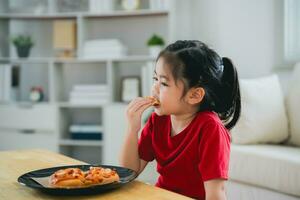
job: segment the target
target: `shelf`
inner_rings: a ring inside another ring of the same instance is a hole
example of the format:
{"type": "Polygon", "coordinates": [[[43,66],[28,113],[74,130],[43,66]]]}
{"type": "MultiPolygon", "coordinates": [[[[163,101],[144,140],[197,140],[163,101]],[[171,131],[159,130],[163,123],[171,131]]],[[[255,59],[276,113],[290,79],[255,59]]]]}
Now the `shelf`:
{"type": "Polygon", "coordinates": [[[98,140],[79,140],[67,139],[63,139],[59,141],[59,145],[62,146],[94,146],[99,147],[103,146],[103,142],[100,140],[96,141],[98,140]]]}
{"type": "MultiPolygon", "coordinates": [[[[172,22],[172,10],[157,10],[143,9],[132,11],[118,10],[102,13],[83,11],[86,7],[77,12],[69,12],[71,9],[58,13],[57,5],[55,0],[47,0],[47,11],[54,11],[36,14],[25,11],[32,10],[40,10],[39,5],[28,4],[26,0],[16,3],[12,3],[8,0],[3,0],[0,15],[0,28],[3,33],[0,37],[3,44],[0,49],[4,57],[0,57],[0,63],[9,66],[14,74],[14,84],[9,83],[6,89],[17,96],[10,98],[19,100],[15,102],[0,103],[4,107],[15,106],[20,108],[20,112],[26,108],[30,111],[41,107],[54,113],[55,119],[49,121],[55,125],[52,132],[55,147],[58,151],[63,152],[70,156],[77,156],[94,162],[100,158],[111,157],[114,149],[118,149],[120,145],[111,142],[120,139],[117,133],[121,133],[126,125],[123,114],[129,103],[121,102],[122,78],[133,76],[140,77],[141,90],[149,92],[151,79],[147,75],[152,73],[152,66],[147,62],[156,62],[156,57],[151,55],[145,43],[154,33],[161,36],[168,42],[171,32],[170,26],[172,22]],[[63,58],[55,57],[57,53],[54,48],[53,23],[57,20],[65,20],[76,21],[75,35],[76,33],[76,58],[63,58]],[[119,39],[128,50],[128,55],[116,58],[100,57],[100,54],[96,54],[97,58],[83,58],[85,42],[100,39],[119,39]],[[100,99],[91,104],[75,104],[68,101],[75,85],[90,85],[103,84],[107,85],[107,101],[100,99]],[[93,140],[75,139],[70,130],[70,126],[79,124],[94,124],[102,127],[102,140],[93,140]],[[13,43],[8,39],[19,34],[27,34],[34,40],[35,44],[28,58],[19,58],[13,43]],[[44,88],[46,101],[35,103],[29,100],[29,92],[32,86],[38,86],[39,84],[44,88]],[[9,13],[8,10],[15,11],[24,6],[29,8],[24,11],[9,13]],[[91,154],[98,150],[97,155],[91,154]],[[116,134],[112,136],[111,132],[116,134]]],[[[146,0],[141,6],[145,8],[151,5],[146,0]]],[[[115,8],[122,8],[118,3],[115,8]]],[[[37,143],[33,139],[31,143],[37,143]]]]}
{"type": "Polygon", "coordinates": [[[61,13],[56,13],[54,14],[0,14],[0,19],[9,19],[26,20],[40,20],[38,19],[44,20],[61,19],[76,19],[77,15],[73,13],[67,13],[59,14],[61,13]]]}
{"type": "Polygon", "coordinates": [[[68,59],[60,58],[54,58],[51,60],[55,63],[88,63],[107,62],[139,62],[150,61],[154,61],[156,58],[152,56],[148,55],[128,55],[130,56],[126,56],[118,58],[92,58],[94,59],[86,58],[72,58],[68,59]]]}
{"type": "Polygon", "coordinates": [[[86,13],[82,14],[83,17],[90,18],[105,18],[122,17],[127,17],[144,16],[167,16],[169,12],[166,10],[155,10],[143,9],[139,9],[141,10],[131,11],[122,11],[124,10],[115,11],[107,13],[100,14],[92,13],[86,13]]]}
{"type": "Polygon", "coordinates": [[[42,20],[63,19],[76,19],[77,17],[90,18],[106,18],[125,17],[146,16],[167,16],[169,11],[165,10],[158,10],[140,9],[142,10],[131,11],[127,11],[119,10],[100,14],[96,13],[85,12],[63,13],[41,14],[31,14],[27,13],[19,14],[8,14],[4,13],[0,14],[0,19],[6,19],[27,20],[42,20]]]}
{"type": "Polygon", "coordinates": [[[47,102],[38,102],[36,103],[28,101],[17,101],[15,102],[0,102],[0,107],[1,105],[8,106],[15,106],[26,107],[30,108],[31,107],[41,105],[46,106],[50,105],[48,106],[52,105],[51,103],[47,102]]]}
{"type": "Polygon", "coordinates": [[[108,104],[89,104],[91,105],[87,104],[86,105],[84,104],[74,104],[67,102],[61,102],[57,104],[59,106],[57,107],[64,108],[104,108],[102,107],[108,104]]]}
{"type": "Polygon", "coordinates": [[[39,57],[22,58],[12,58],[4,57],[0,57],[0,62],[9,62],[19,64],[26,64],[26,63],[30,64],[41,63],[45,64],[50,62],[52,59],[53,58],[39,57]]]}
{"type": "Polygon", "coordinates": [[[138,55],[134,56],[126,56],[122,58],[113,59],[110,61],[117,62],[136,62],[151,61],[155,61],[156,57],[155,57],[148,55],[138,55]]]}
{"type": "Polygon", "coordinates": [[[38,57],[20,58],[16,58],[0,57],[0,62],[8,62],[22,64],[31,63],[29,64],[36,63],[51,63],[49,62],[58,63],[87,63],[116,62],[138,62],[151,61],[155,61],[156,58],[152,56],[148,55],[128,55],[130,56],[126,56],[118,58],[110,58],[104,59],[106,58],[101,58],[97,59],[97,58],[92,59],[78,58],[62,58],[42,57],[38,57]]]}

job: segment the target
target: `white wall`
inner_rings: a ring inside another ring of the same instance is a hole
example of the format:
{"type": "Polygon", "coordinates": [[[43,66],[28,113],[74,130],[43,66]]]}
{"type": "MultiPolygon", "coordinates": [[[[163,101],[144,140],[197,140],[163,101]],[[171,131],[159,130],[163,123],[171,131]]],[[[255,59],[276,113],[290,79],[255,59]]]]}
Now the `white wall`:
{"type": "Polygon", "coordinates": [[[228,1],[222,0],[191,0],[189,5],[184,5],[176,0],[176,18],[174,26],[177,27],[172,29],[172,39],[187,39],[194,38],[206,42],[209,46],[213,48],[222,56],[226,56],[232,58],[239,71],[240,77],[255,77],[265,75],[271,73],[274,68],[285,66],[288,64],[284,61],[283,30],[283,18],[284,2],[281,0],[232,0],[228,1]],[[186,31],[189,26],[191,30],[186,31]],[[192,17],[187,17],[192,14],[192,17]]]}

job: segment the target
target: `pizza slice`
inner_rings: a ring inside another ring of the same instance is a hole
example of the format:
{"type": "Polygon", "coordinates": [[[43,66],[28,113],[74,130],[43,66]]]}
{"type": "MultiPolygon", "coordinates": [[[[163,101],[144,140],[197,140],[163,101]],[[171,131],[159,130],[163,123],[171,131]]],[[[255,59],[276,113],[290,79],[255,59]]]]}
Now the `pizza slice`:
{"type": "Polygon", "coordinates": [[[159,106],[160,104],[159,100],[156,98],[152,96],[148,96],[144,98],[152,99],[150,100],[152,101],[151,104],[153,106],[159,106]]]}
{"type": "Polygon", "coordinates": [[[65,188],[72,187],[81,187],[85,185],[85,175],[83,171],[78,168],[69,168],[65,169],[62,169],[57,171],[53,174],[50,176],[49,183],[51,187],[65,188]]]}
{"type": "Polygon", "coordinates": [[[88,185],[101,185],[116,182],[118,182],[120,179],[116,171],[109,168],[95,167],[90,167],[90,170],[86,173],[85,180],[85,184],[88,185]]]}

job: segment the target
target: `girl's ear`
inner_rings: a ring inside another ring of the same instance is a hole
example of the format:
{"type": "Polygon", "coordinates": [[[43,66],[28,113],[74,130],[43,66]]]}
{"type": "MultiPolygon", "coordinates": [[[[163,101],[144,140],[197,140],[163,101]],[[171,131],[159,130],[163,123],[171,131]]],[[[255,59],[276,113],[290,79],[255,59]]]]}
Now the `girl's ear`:
{"type": "Polygon", "coordinates": [[[194,104],[192,105],[200,103],[203,99],[205,95],[205,91],[202,87],[199,87],[195,88],[191,88],[189,92],[188,91],[187,100],[189,104],[194,104]]]}

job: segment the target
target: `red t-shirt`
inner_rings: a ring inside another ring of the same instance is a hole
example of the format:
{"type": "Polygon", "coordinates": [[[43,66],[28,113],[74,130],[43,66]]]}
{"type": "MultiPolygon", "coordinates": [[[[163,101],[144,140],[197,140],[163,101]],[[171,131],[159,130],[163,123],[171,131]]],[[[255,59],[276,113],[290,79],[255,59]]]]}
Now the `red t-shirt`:
{"type": "Polygon", "coordinates": [[[206,112],[199,112],[189,125],[181,132],[175,136],[171,136],[171,121],[170,116],[159,116],[153,112],[141,134],[139,141],[139,152],[140,158],[146,161],[151,161],[155,159],[157,162],[157,170],[160,175],[156,184],[156,186],[185,195],[194,198],[201,199],[205,199],[204,181],[221,178],[228,179],[228,170],[230,151],[230,136],[228,131],[224,126],[218,116],[213,112],[204,111],[206,112]]]}

